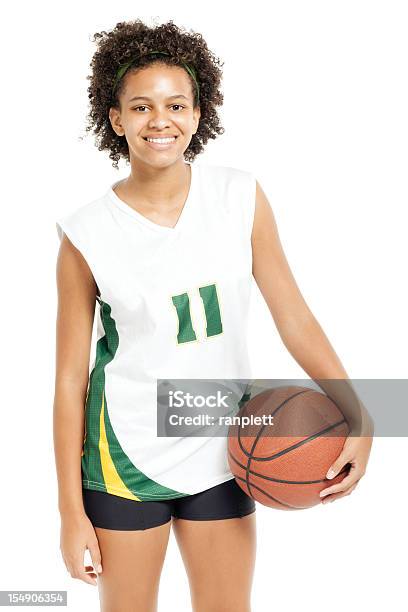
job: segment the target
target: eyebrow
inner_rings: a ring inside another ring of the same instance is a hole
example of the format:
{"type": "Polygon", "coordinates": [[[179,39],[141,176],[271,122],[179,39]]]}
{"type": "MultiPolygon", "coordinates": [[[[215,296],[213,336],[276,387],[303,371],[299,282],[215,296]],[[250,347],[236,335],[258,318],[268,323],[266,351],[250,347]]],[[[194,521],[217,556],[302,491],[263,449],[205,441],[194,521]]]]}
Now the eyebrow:
{"type": "MultiPolygon", "coordinates": [[[[131,102],[137,100],[145,100],[152,101],[152,99],[148,97],[144,96],[134,96],[128,101],[131,102]]],[[[188,100],[188,99],[185,95],[181,94],[177,94],[169,96],[168,95],[168,99],[181,98],[188,100]]]]}

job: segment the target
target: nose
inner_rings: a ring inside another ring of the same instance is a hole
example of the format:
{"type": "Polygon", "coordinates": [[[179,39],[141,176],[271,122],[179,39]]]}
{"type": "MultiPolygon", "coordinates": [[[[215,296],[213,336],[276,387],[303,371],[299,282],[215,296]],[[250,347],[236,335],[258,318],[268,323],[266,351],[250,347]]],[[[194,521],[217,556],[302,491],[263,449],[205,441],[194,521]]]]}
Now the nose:
{"type": "Polygon", "coordinates": [[[156,128],[161,129],[166,126],[170,124],[169,119],[167,115],[167,111],[164,109],[165,110],[161,110],[157,109],[154,113],[152,117],[150,117],[149,124],[149,128],[156,128]]]}

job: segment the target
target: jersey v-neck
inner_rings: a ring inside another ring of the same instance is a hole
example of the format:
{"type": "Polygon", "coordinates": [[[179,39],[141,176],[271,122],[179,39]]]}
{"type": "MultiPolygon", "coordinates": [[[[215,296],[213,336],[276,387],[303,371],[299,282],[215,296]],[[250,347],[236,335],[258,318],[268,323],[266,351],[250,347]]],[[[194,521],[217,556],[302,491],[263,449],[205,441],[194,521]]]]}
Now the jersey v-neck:
{"type": "Polygon", "coordinates": [[[146,227],[158,232],[169,235],[178,232],[185,222],[195,196],[196,186],[196,169],[194,164],[190,162],[184,162],[191,167],[190,187],[188,194],[181,212],[175,226],[171,227],[158,224],[152,221],[129,205],[116,194],[114,188],[122,181],[117,181],[109,187],[107,194],[111,202],[118,208],[146,227]]]}

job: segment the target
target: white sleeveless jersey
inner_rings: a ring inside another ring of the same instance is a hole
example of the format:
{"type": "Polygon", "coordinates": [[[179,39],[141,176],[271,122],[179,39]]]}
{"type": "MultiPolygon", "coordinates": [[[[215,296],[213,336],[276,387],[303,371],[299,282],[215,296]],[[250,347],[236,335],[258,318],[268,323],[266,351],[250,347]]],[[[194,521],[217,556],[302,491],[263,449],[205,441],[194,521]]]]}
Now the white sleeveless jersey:
{"type": "Polygon", "coordinates": [[[95,359],[90,372],[85,411],[85,433],[81,461],[83,487],[135,500],[162,500],[182,497],[202,491],[233,478],[227,460],[227,437],[157,437],[157,379],[250,379],[251,375],[246,343],[248,311],[252,279],[251,234],[254,216],[256,180],[252,173],[237,168],[191,163],[191,181],[189,193],[176,226],[171,228],[158,225],[121,200],[113,190],[115,183],[99,198],[83,205],[56,222],[60,240],[64,232],[88,263],[100,292],[95,359]]]}

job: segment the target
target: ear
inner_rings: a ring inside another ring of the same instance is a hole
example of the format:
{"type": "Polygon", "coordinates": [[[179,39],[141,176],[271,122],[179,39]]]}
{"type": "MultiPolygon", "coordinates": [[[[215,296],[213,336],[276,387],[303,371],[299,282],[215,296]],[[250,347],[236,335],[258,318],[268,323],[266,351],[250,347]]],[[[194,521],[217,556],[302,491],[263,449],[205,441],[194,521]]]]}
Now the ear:
{"type": "Polygon", "coordinates": [[[113,129],[118,136],[123,136],[125,133],[121,123],[121,117],[120,112],[117,108],[111,107],[109,111],[109,118],[113,129]]]}
{"type": "Polygon", "coordinates": [[[199,106],[194,109],[193,113],[195,124],[195,129],[194,133],[196,133],[198,128],[201,112],[200,108],[199,106]]]}

